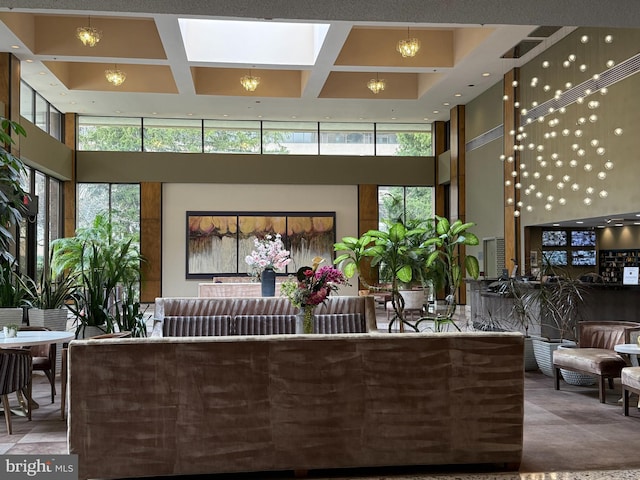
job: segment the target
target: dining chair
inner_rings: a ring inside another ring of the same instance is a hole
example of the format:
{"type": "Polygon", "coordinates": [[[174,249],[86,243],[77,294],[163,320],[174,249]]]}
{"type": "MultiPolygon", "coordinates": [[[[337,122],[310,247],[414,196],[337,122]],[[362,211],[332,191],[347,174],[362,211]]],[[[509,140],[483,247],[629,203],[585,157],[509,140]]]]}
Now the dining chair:
{"type": "Polygon", "coordinates": [[[31,396],[32,358],[29,351],[22,349],[10,349],[0,349],[0,394],[2,401],[6,425],[8,434],[12,435],[11,412],[9,403],[8,394],[15,392],[22,394],[23,398],[21,402],[22,408],[25,409],[28,420],[31,420],[31,406],[30,402],[31,396]]]}
{"type": "MultiPolygon", "coordinates": [[[[29,350],[32,358],[33,368],[34,371],[43,371],[50,383],[51,389],[51,403],[54,403],[54,399],[56,392],[55,384],[56,368],[56,353],[57,347],[55,343],[29,346],[24,348],[29,350]]],[[[41,326],[21,326],[19,330],[22,331],[50,331],[49,328],[41,326]]]]}
{"type": "MultiPolygon", "coordinates": [[[[65,344],[62,349],[61,354],[61,419],[66,420],[66,405],[68,374],[68,344],[65,344]]],[[[126,338],[131,337],[131,331],[124,331],[122,332],[117,332],[98,335],[88,338],[91,340],[96,340],[112,338],[126,338]]]]}

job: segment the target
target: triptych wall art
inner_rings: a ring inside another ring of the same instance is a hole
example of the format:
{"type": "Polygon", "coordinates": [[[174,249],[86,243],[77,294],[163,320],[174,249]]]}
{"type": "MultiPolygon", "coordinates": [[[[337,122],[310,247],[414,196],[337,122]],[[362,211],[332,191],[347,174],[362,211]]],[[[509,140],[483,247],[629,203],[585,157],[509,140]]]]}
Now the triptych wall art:
{"type": "Polygon", "coordinates": [[[334,258],[333,245],[336,241],[335,212],[230,212],[188,211],[186,215],[187,232],[186,279],[208,279],[215,277],[247,275],[250,270],[244,259],[254,248],[254,239],[261,238],[268,234],[274,235],[280,234],[286,247],[291,253],[291,261],[287,268],[286,274],[295,273],[300,266],[311,265],[311,259],[317,256],[324,258],[326,264],[330,265],[334,258]]]}

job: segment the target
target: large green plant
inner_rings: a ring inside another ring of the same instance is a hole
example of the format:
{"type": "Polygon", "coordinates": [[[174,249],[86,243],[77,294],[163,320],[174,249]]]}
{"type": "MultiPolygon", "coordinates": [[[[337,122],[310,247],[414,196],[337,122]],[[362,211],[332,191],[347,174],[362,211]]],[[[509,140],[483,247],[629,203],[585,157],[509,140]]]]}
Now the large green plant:
{"type": "Polygon", "coordinates": [[[74,237],[57,239],[52,244],[53,251],[52,266],[55,273],[69,272],[77,277],[78,281],[76,289],[72,296],[72,304],[68,306],[76,317],[76,336],[80,335],[87,326],[97,327],[108,333],[114,332],[116,323],[116,313],[121,307],[121,294],[123,287],[140,280],[140,264],[143,259],[132,236],[114,233],[111,223],[105,215],[97,215],[92,226],[88,228],[79,229],[74,237]]]}
{"type": "Polygon", "coordinates": [[[4,258],[0,263],[0,308],[16,308],[31,307],[33,303],[33,289],[31,288],[32,282],[30,278],[25,276],[18,272],[17,266],[15,260],[8,263],[4,258]]]}
{"type": "Polygon", "coordinates": [[[457,293],[462,281],[464,271],[473,278],[477,279],[479,275],[479,263],[476,257],[471,255],[465,255],[462,263],[460,246],[475,246],[479,244],[477,236],[468,230],[476,224],[471,222],[464,223],[458,219],[452,222],[445,217],[435,216],[435,231],[434,236],[428,239],[423,245],[427,247],[431,246],[436,248],[428,256],[426,262],[427,266],[432,266],[439,263],[444,271],[448,291],[445,299],[447,307],[444,313],[431,317],[424,317],[419,320],[416,325],[425,320],[433,320],[436,331],[440,331],[446,323],[458,328],[453,319],[457,305],[457,293]]]}
{"type": "Polygon", "coordinates": [[[24,128],[15,122],[0,116],[0,239],[0,260],[5,267],[11,265],[13,257],[10,252],[11,245],[14,241],[13,230],[22,220],[27,210],[25,199],[29,195],[23,188],[23,178],[26,177],[24,164],[20,159],[12,154],[10,149],[14,141],[10,133],[14,132],[18,135],[27,136],[24,128]]]}
{"type": "Polygon", "coordinates": [[[406,321],[404,314],[404,300],[400,292],[402,286],[409,284],[414,280],[421,280],[425,281],[429,274],[426,262],[430,249],[425,243],[428,237],[428,228],[423,227],[409,228],[400,220],[390,225],[388,231],[376,230],[370,230],[359,238],[351,237],[344,237],[341,242],[334,243],[334,251],[343,252],[335,259],[334,263],[339,264],[348,279],[352,277],[359,271],[365,259],[370,259],[372,267],[383,266],[389,274],[390,285],[386,286],[378,286],[368,285],[361,275],[360,280],[372,291],[382,291],[391,293],[391,300],[394,316],[389,324],[389,331],[396,321],[400,322],[401,327],[406,324],[412,328],[415,326],[406,321]],[[416,279],[415,272],[419,272],[420,278],[416,279]]]}

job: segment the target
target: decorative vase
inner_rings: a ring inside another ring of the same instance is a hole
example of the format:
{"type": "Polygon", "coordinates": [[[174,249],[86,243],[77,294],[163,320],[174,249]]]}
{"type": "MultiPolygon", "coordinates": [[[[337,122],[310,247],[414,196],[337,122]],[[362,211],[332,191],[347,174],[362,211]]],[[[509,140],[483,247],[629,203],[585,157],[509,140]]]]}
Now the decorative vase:
{"type": "Polygon", "coordinates": [[[261,291],[262,297],[271,297],[275,296],[275,283],[276,275],[274,269],[268,268],[262,272],[261,277],[261,291]]]}
{"type": "Polygon", "coordinates": [[[302,307],[300,311],[296,316],[295,332],[298,334],[312,334],[314,329],[314,314],[315,306],[309,305],[302,307]]]}

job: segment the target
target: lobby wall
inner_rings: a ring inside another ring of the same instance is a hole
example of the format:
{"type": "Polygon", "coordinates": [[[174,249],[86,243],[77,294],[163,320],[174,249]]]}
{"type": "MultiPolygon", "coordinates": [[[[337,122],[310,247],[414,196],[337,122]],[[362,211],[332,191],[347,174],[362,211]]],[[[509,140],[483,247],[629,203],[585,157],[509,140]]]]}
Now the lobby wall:
{"type": "Polygon", "coordinates": [[[482,239],[499,238],[504,237],[502,165],[498,158],[502,151],[502,134],[495,138],[489,132],[502,126],[502,80],[466,105],[467,150],[466,155],[467,221],[475,222],[476,226],[472,230],[480,240],[478,247],[467,247],[466,254],[475,255],[480,263],[480,270],[483,271],[483,252],[482,239]]]}
{"type": "MultiPolygon", "coordinates": [[[[357,236],[358,228],[358,188],[354,185],[268,185],[246,184],[204,184],[166,183],[163,185],[162,244],[162,296],[197,296],[198,283],[208,280],[186,280],[186,211],[200,211],[259,212],[280,211],[336,211],[336,240],[346,236],[357,236]]],[[[340,295],[357,295],[357,281],[352,281],[352,286],[340,289],[340,295]]]]}
{"type": "MultiPolygon", "coordinates": [[[[606,95],[596,92],[586,95],[583,87],[577,90],[583,98],[583,102],[575,101],[562,110],[545,111],[544,121],[540,122],[536,119],[524,128],[529,137],[521,143],[526,146],[530,142],[544,145],[543,152],[531,152],[527,147],[522,153],[532,176],[536,170],[542,176],[537,182],[537,191],[543,192],[541,198],[524,194],[524,188],[530,183],[523,179],[522,199],[534,209],[530,212],[523,208],[521,219],[521,226],[618,214],[635,211],[640,202],[640,191],[637,187],[637,159],[640,148],[640,137],[636,132],[640,119],[640,111],[637,107],[637,93],[640,89],[640,75],[635,72],[610,86],[606,95]],[[544,168],[531,157],[541,154],[548,163],[544,168]],[[598,140],[598,147],[605,147],[605,154],[600,156],[592,142],[598,140]],[[561,189],[556,186],[566,174],[570,177],[561,189]],[[603,164],[610,159],[615,167],[608,171],[603,164]],[[601,181],[596,175],[602,171],[607,177],[601,181]],[[620,137],[613,132],[620,127],[624,132],[620,137]],[[560,205],[558,200],[561,196],[566,199],[566,205],[560,205]],[[592,166],[591,172],[584,169],[585,163],[592,166]],[[554,126],[548,123],[554,118],[559,122],[554,126]],[[575,167],[569,166],[572,159],[578,161],[575,167]],[[587,187],[593,187],[593,195],[586,192],[587,187]],[[595,123],[589,120],[592,114],[597,116],[595,123]],[[585,151],[582,157],[574,145],[585,151]],[[599,197],[602,190],[607,192],[606,198],[599,197]],[[579,187],[576,192],[570,187],[575,183],[579,187]],[[584,203],[587,197],[591,198],[591,204],[584,203]],[[553,131],[557,137],[547,138],[553,131]],[[554,196],[553,201],[547,201],[549,195],[554,196]],[[555,166],[558,160],[562,162],[561,167],[555,166]],[[592,101],[599,102],[593,109],[592,101]],[[549,202],[550,209],[544,207],[549,202]]],[[[520,73],[520,98],[522,108],[533,109],[533,102],[543,103],[553,99],[557,90],[566,91],[568,82],[573,88],[602,74],[609,68],[606,62],[613,61],[617,65],[637,53],[640,40],[640,31],[627,29],[608,29],[580,28],[522,67],[520,73]],[[611,35],[610,43],[604,39],[606,35],[611,35]],[[573,53],[575,61],[567,61],[573,53]],[[535,77],[538,84],[531,83],[535,77]]]]}

